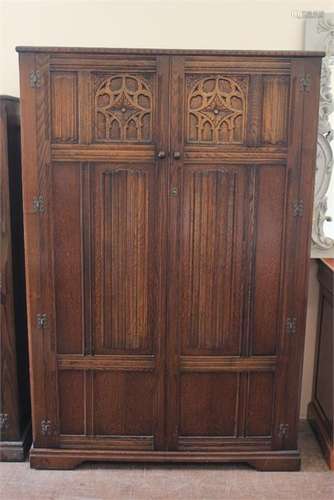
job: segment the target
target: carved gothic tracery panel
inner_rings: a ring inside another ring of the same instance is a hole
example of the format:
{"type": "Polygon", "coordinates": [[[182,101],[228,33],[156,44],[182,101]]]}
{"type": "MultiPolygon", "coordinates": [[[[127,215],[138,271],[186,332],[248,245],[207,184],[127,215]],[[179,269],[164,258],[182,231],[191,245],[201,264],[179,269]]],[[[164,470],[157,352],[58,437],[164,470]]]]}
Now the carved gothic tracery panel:
{"type": "Polygon", "coordinates": [[[150,142],[152,139],[152,114],[153,100],[151,82],[145,79],[141,76],[130,74],[116,74],[98,81],[97,88],[95,94],[95,139],[100,142],[150,142]]]}
{"type": "Polygon", "coordinates": [[[187,118],[187,143],[194,143],[221,144],[238,144],[243,143],[245,126],[246,110],[247,80],[242,79],[238,82],[235,78],[219,75],[215,75],[193,80],[193,77],[188,77],[187,118]]]}

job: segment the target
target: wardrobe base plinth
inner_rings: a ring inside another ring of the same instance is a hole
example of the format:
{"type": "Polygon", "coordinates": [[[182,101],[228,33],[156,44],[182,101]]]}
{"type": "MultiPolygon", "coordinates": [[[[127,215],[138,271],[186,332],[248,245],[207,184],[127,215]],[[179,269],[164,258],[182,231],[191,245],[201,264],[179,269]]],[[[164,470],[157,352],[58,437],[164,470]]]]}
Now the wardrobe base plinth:
{"type": "Polygon", "coordinates": [[[103,450],[52,449],[37,448],[32,448],[30,455],[30,464],[32,468],[41,469],[53,469],[66,470],[73,469],[85,462],[116,462],[187,463],[245,463],[260,471],[296,471],[300,469],[301,460],[299,452],[295,450],[290,451],[256,452],[174,452],[121,451],[103,450]]]}

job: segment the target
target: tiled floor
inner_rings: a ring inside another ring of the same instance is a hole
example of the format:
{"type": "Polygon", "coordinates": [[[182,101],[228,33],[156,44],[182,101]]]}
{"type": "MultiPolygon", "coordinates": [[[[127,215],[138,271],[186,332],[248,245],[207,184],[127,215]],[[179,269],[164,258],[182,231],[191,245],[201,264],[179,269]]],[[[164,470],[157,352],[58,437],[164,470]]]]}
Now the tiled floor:
{"type": "Polygon", "coordinates": [[[334,473],[328,471],[317,444],[308,426],[303,425],[300,434],[300,446],[302,453],[302,472],[280,473],[257,472],[245,466],[234,465],[144,465],[86,464],[73,471],[38,471],[30,469],[28,463],[0,463],[0,500],[153,500],[157,499],[180,500],[323,500],[334,500],[334,473]]]}

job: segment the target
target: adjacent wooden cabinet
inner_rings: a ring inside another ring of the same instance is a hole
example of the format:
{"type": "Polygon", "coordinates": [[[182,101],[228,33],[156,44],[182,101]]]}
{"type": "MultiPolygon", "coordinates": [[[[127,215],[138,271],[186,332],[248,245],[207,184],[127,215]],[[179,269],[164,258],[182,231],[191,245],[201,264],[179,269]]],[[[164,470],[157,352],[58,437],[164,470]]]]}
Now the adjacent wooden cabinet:
{"type": "Polygon", "coordinates": [[[28,345],[26,316],[23,229],[20,136],[19,99],[8,96],[0,96],[0,223],[0,374],[0,461],[24,460],[27,449],[31,443],[31,429],[28,360],[28,345]]]}
{"type": "Polygon", "coordinates": [[[320,287],[320,294],[318,316],[318,325],[316,351],[313,382],[313,389],[312,400],[308,408],[308,418],[318,438],[326,460],[330,469],[334,471],[334,426],[333,422],[334,404],[334,363],[333,356],[334,352],[333,348],[334,334],[334,303],[333,299],[334,291],[334,259],[324,259],[319,262],[319,270],[318,275],[320,287]]]}
{"type": "Polygon", "coordinates": [[[297,428],[304,331],[321,57],[320,53],[188,51],[41,48],[20,47],[24,168],[23,172],[25,232],[32,380],[34,445],[30,456],[33,468],[71,468],[86,460],[246,462],[262,470],[298,470],[297,428]]]}

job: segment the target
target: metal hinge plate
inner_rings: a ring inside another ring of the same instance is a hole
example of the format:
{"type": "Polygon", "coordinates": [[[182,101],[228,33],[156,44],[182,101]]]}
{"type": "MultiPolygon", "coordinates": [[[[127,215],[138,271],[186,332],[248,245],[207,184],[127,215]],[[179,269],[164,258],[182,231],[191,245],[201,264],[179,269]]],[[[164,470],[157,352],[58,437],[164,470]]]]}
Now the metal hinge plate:
{"type": "Polygon", "coordinates": [[[41,421],[41,433],[45,436],[49,436],[53,434],[55,430],[54,426],[53,426],[51,421],[48,419],[46,418],[41,421]]]}
{"type": "Polygon", "coordinates": [[[3,431],[8,428],[9,422],[8,414],[6,413],[0,413],[0,430],[3,431]]]}
{"type": "Polygon", "coordinates": [[[282,437],[287,437],[289,432],[289,425],[287,424],[280,424],[278,433],[279,437],[284,438],[282,437]]]}
{"type": "Polygon", "coordinates": [[[286,327],[288,334],[292,335],[296,333],[296,321],[297,321],[296,317],[289,317],[287,318],[286,327]]]}
{"type": "Polygon", "coordinates": [[[41,85],[41,76],[39,71],[37,70],[35,71],[31,71],[29,75],[29,79],[30,87],[35,88],[39,88],[41,85]]]}
{"type": "Polygon", "coordinates": [[[293,203],[293,214],[295,217],[299,217],[303,216],[304,212],[304,204],[303,200],[298,200],[293,203]]]}
{"type": "Polygon", "coordinates": [[[37,328],[43,329],[47,327],[48,323],[48,319],[47,314],[43,313],[39,313],[41,314],[37,314],[37,328]]]}
{"type": "Polygon", "coordinates": [[[299,82],[299,86],[300,90],[305,92],[309,92],[311,88],[311,75],[308,73],[307,72],[304,76],[300,77],[299,82]]]}
{"type": "Polygon", "coordinates": [[[33,197],[33,212],[37,213],[38,212],[43,213],[45,210],[45,204],[43,196],[33,197]]]}

